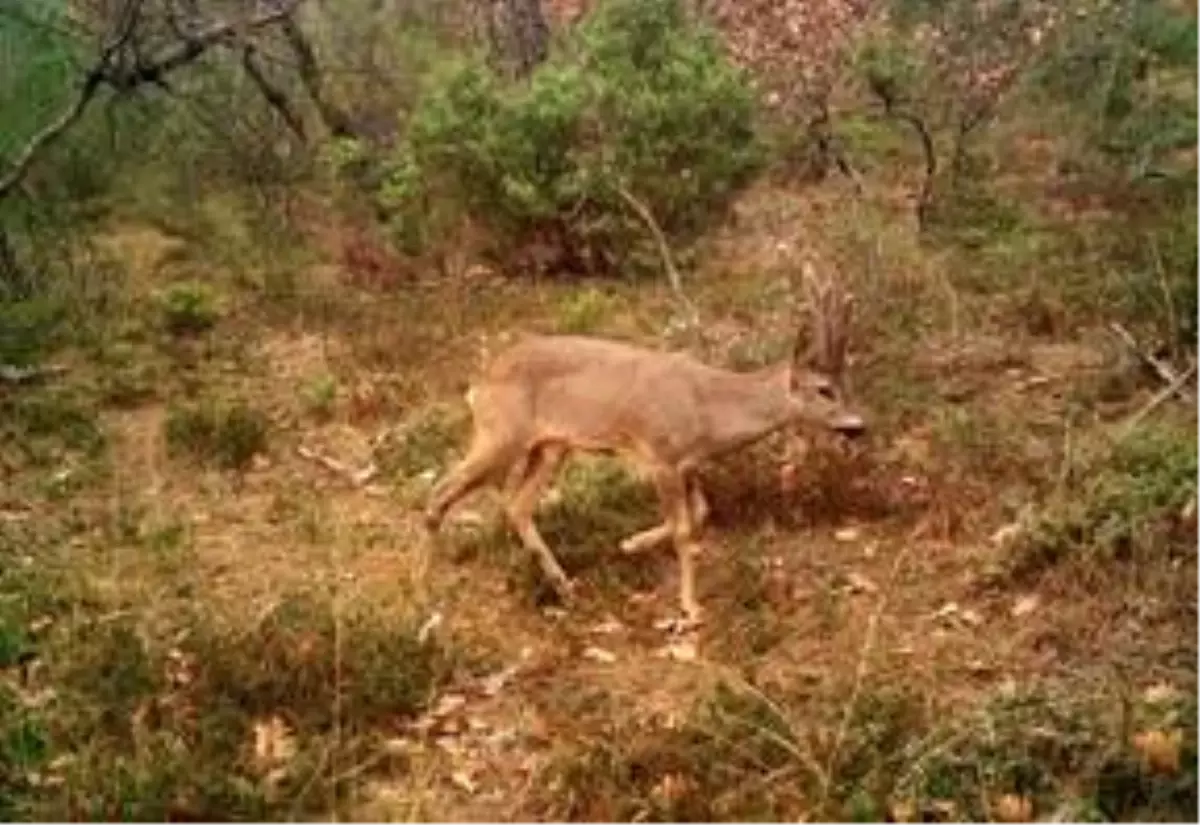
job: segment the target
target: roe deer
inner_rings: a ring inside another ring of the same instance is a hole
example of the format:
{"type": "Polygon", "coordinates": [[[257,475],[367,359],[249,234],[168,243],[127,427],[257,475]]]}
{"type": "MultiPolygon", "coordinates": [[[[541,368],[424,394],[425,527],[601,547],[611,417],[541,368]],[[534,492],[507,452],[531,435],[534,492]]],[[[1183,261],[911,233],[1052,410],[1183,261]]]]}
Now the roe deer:
{"type": "Polygon", "coordinates": [[[841,388],[851,299],[828,281],[818,283],[806,265],[804,283],[814,323],[806,360],[799,339],[791,359],[753,372],[736,372],[709,366],[681,352],[657,351],[611,340],[571,335],[529,335],[496,356],[466,396],[473,414],[473,438],[466,456],[434,487],[424,516],[427,529],[435,534],[450,506],[485,483],[503,487],[510,524],[565,601],[574,588],[533,522],[539,496],[571,450],[615,454],[633,462],[653,481],[660,503],[662,523],[622,540],[620,548],[632,554],[673,539],[680,566],[680,605],[689,622],[700,622],[700,609],[696,599],[694,560],[708,507],[696,473],[702,461],[798,425],[816,425],[850,437],[865,431],[864,419],[843,404],[841,388]]]}

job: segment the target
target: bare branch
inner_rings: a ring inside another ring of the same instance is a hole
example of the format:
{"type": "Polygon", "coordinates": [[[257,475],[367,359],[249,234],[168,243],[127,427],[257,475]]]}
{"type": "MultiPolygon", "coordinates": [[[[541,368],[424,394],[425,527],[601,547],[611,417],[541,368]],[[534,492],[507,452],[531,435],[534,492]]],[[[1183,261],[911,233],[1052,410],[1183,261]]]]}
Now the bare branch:
{"type": "Polygon", "coordinates": [[[22,366],[0,363],[0,384],[19,385],[35,383],[49,377],[65,374],[68,370],[66,366],[60,365],[36,366],[22,366]]]}
{"type": "MultiPolygon", "coordinates": [[[[1175,370],[1170,365],[1146,351],[1140,346],[1134,337],[1123,325],[1114,321],[1109,324],[1109,328],[1118,338],[1144,365],[1158,376],[1165,384],[1172,386],[1177,384],[1179,377],[1175,370]]],[[[1175,390],[1183,396],[1178,386],[1175,390]]]]}
{"type": "Polygon", "coordinates": [[[295,110],[286,94],[267,77],[258,60],[257,52],[253,44],[248,43],[243,47],[242,58],[243,68],[259,90],[269,105],[278,112],[289,128],[303,144],[307,138],[303,120],[295,110]]]}
{"type": "Polygon", "coordinates": [[[1190,381],[1197,371],[1197,363],[1192,363],[1189,368],[1179,375],[1168,385],[1160,390],[1150,401],[1127,420],[1116,437],[1117,442],[1122,441],[1134,432],[1143,420],[1174,395],[1178,395],[1181,399],[1188,400],[1189,396],[1182,392],[1183,387],[1190,381]]]}
{"type": "Polygon", "coordinates": [[[336,459],[301,445],[297,449],[298,455],[322,466],[331,472],[343,477],[356,486],[362,486],[370,482],[378,473],[378,468],[372,461],[364,467],[356,470],[336,459]]]}
{"type": "Polygon", "coordinates": [[[671,287],[677,297],[694,321],[698,319],[698,311],[684,291],[680,274],[675,264],[665,235],[654,218],[648,207],[632,194],[625,186],[617,184],[616,189],[617,193],[646,226],[654,239],[671,287]]]}
{"type": "Polygon", "coordinates": [[[126,92],[147,83],[165,86],[165,75],[199,58],[210,47],[231,37],[235,31],[248,31],[289,19],[302,0],[283,0],[275,7],[246,20],[225,20],[196,31],[181,42],[164,49],[155,57],[143,60],[139,58],[131,67],[117,62],[122,51],[133,40],[143,0],[131,0],[122,7],[114,34],[87,75],[75,100],[53,120],[33,136],[18,153],[10,168],[0,179],[0,200],[10,194],[22,180],[36,157],[61,136],[83,115],[102,85],[107,85],[119,91],[126,92]]]}
{"type": "Polygon", "coordinates": [[[925,165],[925,172],[917,200],[916,214],[919,228],[924,229],[927,224],[932,203],[934,182],[938,171],[938,162],[935,145],[930,131],[924,120],[914,112],[899,107],[890,84],[869,78],[868,84],[873,92],[880,100],[886,115],[909,125],[916,133],[921,144],[925,165]]]}
{"type": "Polygon", "coordinates": [[[352,137],[355,132],[351,125],[349,116],[330,101],[324,92],[324,79],[313,48],[297,22],[290,16],[282,20],[282,30],[297,60],[297,69],[301,79],[323,122],[333,135],[340,137],[352,137]]]}

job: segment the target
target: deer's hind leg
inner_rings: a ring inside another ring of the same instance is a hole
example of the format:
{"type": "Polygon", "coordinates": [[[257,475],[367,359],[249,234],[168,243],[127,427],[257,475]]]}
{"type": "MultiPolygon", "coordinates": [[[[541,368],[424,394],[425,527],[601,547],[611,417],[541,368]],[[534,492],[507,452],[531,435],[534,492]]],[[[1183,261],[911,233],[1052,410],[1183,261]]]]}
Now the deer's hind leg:
{"type": "Polygon", "coordinates": [[[542,570],[564,601],[572,595],[573,585],[537,528],[533,518],[541,492],[557,472],[566,456],[566,446],[556,443],[535,446],[526,457],[523,477],[513,485],[513,492],[506,504],[506,510],[510,521],[525,548],[536,558],[542,570]]]}
{"type": "Polygon", "coordinates": [[[431,532],[436,532],[449,509],[460,500],[478,488],[491,481],[502,471],[506,471],[513,463],[512,449],[507,441],[477,439],[472,444],[467,454],[433,489],[425,513],[425,526],[431,532]]]}
{"type": "MultiPolygon", "coordinates": [[[[627,554],[637,554],[658,546],[672,539],[674,531],[671,515],[666,512],[662,523],[628,537],[620,542],[620,549],[627,554]]],[[[707,501],[699,484],[699,479],[692,473],[686,471],[685,476],[687,487],[687,499],[694,531],[698,532],[707,520],[709,509],[707,501]]]]}

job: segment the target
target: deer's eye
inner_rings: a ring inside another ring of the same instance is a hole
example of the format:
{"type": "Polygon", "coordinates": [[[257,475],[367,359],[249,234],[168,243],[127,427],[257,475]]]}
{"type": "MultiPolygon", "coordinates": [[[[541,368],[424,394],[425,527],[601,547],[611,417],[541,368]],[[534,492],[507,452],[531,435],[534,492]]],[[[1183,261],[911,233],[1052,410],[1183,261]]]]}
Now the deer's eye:
{"type": "Polygon", "coordinates": [[[835,392],[831,385],[823,385],[818,387],[817,391],[820,396],[828,400],[835,400],[835,392]]]}

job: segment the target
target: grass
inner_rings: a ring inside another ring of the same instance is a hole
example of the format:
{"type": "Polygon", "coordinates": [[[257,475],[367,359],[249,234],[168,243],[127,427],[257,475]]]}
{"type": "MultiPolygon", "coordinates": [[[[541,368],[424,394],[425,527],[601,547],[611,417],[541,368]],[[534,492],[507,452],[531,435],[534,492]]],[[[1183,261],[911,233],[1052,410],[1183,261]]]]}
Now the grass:
{"type": "Polygon", "coordinates": [[[1086,205],[1106,181],[1052,179],[1019,152],[990,182],[941,201],[943,223],[920,238],[911,231],[912,138],[892,125],[850,113],[835,128],[870,187],[855,201],[837,174],[817,185],[769,180],[738,202],[736,219],[677,256],[716,362],[751,368],[787,355],[797,324],[789,276],[807,253],[850,277],[861,299],[852,341],[851,389],[873,431],[855,447],[816,437],[785,491],[773,439],[702,469],[712,511],[698,583],[709,622],[694,638],[698,661],[672,659],[655,621],[676,608],[675,561],[669,549],[626,559],[617,542],[659,520],[651,486],[608,457],[572,459],[537,514],[544,536],[582,591],[568,613],[545,610],[554,595],[500,514],[477,501],[478,523],[449,526],[449,552],[424,552],[418,517],[430,484],[466,449],[470,417],[461,397],[481,358],[521,328],[662,340],[673,300],[661,279],[608,283],[457,276],[451,259],[405,262],[441,274],[392,290],[365,289],[338,268],[351,233],[309,182],[293,218],[225,175],[217,186],[160,184],[127,203],[112,195],[111,223],[75,225],[79,260],[31,297],[0,306],[0,363],[64,362],[70,370],[33,385],[0,385],[0,815],[13,819],[282,819],[359,816],[374,796],[395,801],[385,818],[726,820],[1189,820],[1196,815],[1195,411],[1171,400],[1117,442],[1122,423],[1160,387],[1112,343],[1105,326],[1115,319],[1177,368],[1195,356],[1195,194],[1170,181],[1086,205]],[[361,485],[298,458],[286,446],[314,437],[349,466],[369,452],[381,474],[361,485]]]}
{"type": "Polygon", "coordinates": [[[1019,579],[1032,577],[1065,561],[1079,567],[1103,566],[1113,563],[1143,567],[1186,557],[1194,545],[1195,536],[1188,531],[1182,509],[1196,497],[1197,449],[1194,434],[1158,424],[1137,431],[1111,447],[1102,444],[1080,459],[1059,493],[1048,500],[1013,548],[1009,563],[1010,574],[1019,579]],[[1066,485],[1078,488],[1067,492],[1066,485]]]}
{"type": "Polygon", "coordinates": [[[1121,821],[1187,817],[1196,806],[1194,699],[1180,693],[1163,705],[1140,698],[1127,707],[1116,693],[1053,682],[1023,690],[997,692],[976,706],[938,715],[923,698],[899,688],[877,688],[863,694],[838,749],[828,720],[767,697],[752,686],[720,683],[675,730],[615,729],[606,740],[591,741],[547,768],[543,815],[567,820],[766,821],[818,818],[834,821],[992,821],[1007,809],[1038,816],[1069,814],[1078,821],[1121,821]],[[1148,742],[1164,745],[1165,755],[1150,768],[1148,742]],[[1165,728],[1184,733],[1146,738],[1145,730],[1159,731],[1165,728]]]}
{"type": "Polygon", "coordinates": [[[266,450],[270,423],[264,413],[241,402],[226,404],[211,402],[201,402],[196,404],[174,407],[168,411],[164,427],[164,435],[169,452],[174,455],[189,455],[198,460],[210,462],[227,469],[245,469],[253,458],[266,450]]]}

